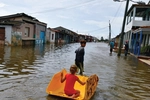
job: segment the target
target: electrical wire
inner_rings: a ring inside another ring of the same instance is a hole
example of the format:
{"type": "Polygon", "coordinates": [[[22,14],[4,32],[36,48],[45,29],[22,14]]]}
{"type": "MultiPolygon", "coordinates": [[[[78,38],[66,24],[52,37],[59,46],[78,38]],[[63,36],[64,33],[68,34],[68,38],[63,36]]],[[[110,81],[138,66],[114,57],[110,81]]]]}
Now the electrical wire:
{"type": "MultiPolygon", "coordinates": [[[[113,18],[113,19],[110,24],[112,24],[115,19],[115,18],[117,15],[119,11],[122,4],[121,2],[120,4],[113,18]]],[[[96,30],[85,31],[88,33],[89,32],[93,32],[102,30],[108,28],[110,26],[104,26],[106,27],[95,29],[96,30]]]]}
{"type": "Polygon", "coordinates": [[[93,1],[90,0],[82,3],[81,3],[73,5],[67,6],[69,7],[64,7],[53,9],[45,10],[37,12],[29,13],[30,14],[44,13],[50,12],[59,11],[59,10],[62,11],[60,10],[70,9],[78,7],[85,5],[90,4],[98,0],[91,0],[93,1]]]}
{"type": "MultiPolygon", "coordinates": [[[[29,13],[30,14],[44,13],[50,12],[59,11],[67,9],[70,9],[78,7],[85,5],[91,4],[92,3],[98,0],[91,0],[93,1],[90,0],[79,4],[72,5],[67,7],[63,7],[54,9],[45,10],[37,12],[29,13]]],[[[106,26],[101,28],[100,28],[88,31],[86,31],[86,33],[99,31],[103,30],[109,27],[110,26],[106,26]]],[[[117,15],[122,3],[120,3],[120,5],[116,12],[112,21],[111,20],[111,24],[112,24],[116,16],[117,15]]]]}
{"type": "Polygon", "coordinates": [[[122,4],[121,2],[112,20],[111,23],[112,24],[119,11],[122,4]]]}
{"type": "MultiPolygon", "coordinates": [[[[61,10],[70,9],[78,7],[92,3],[98,0],[91,0],[93,1],[90,0],[79,4],[73,5],[66,7],[59,8],[47,10],[45,10],[37,12],[29,13],[30,14],[44,13],[48,12],[52,12],[61,10]]],[[[88,32],[92,32],[102,30],[108,28],[110,26],[104,26],[106,27],[96,29],[94,30],[86,31],[88,32]]]]}

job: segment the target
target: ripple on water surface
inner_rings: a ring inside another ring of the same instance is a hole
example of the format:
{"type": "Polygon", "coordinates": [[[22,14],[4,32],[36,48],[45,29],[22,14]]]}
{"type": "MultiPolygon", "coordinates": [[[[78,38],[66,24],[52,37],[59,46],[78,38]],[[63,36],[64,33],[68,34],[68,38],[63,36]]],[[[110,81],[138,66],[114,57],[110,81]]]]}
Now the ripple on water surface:
{"type": "MultiPolygon", "coordinates": [[[[63,45],[59,46],[53,45],[40,45],[25,47],[12,47],[0,48],[0,79],[1,77],[0,83],[1,87],[0,88],[0,98],[3,100],[58,100],[58,98],[46,96],[45,90],[48,84],[54,73],[59,71],[65,67],[68,71],[71,64],[74,64],[75,54],[75,50],[80,46],[78,42],[73,44],[63,45]]],[[[123,54],[118,58],[117,53],[113,52],[110,56],[109,52],[109,48],[108,44],[104,43],[87,43],[85,50],[85,58],[84,62],[85,70],[84,74],[90,76],[88,75],[97,74],[99,77],[99,81],[97,89],[94,96],[91,100],[149,100],[150,94],[149,95],[150,87],[149,81],[150,79],[150,67],[144,64],[139,61],[134,57],[129,55],[125,58],[123,54]]]]}

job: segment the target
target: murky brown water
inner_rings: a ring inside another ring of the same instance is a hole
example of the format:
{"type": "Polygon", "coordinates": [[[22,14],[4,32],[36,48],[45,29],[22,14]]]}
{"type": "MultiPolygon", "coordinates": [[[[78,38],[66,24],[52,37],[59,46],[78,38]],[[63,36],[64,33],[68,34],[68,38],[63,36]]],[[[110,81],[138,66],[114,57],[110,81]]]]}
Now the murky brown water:
{"type": "MultiPolygon", "coordinates": [[[[69,69],[70,65],[74,63],[75,53],[74,54],[75,49],[79,47],[79,42],[74,44],[70,44],[61,46],[49,45],[38,45],[34,47],[33,46],[23,47],[4,47],[0,46],[0,100],[62,100],[61,98],[53,97],[47,95],[45,91],[48,84],[53,75],[54,74],[59,71],[63,68],[69,69]]],[[[91,100],[150,100],[150,67],[139,61],[135,57],[131,56],[125,57],[122,54],[119,58],[116,53],[111,54],[113,55],[109,55],[109,46],[104,43],[87,43],[85,50],[85,75],[97,74],[99,76],[100,80],[95,94],[91,100]]]]}

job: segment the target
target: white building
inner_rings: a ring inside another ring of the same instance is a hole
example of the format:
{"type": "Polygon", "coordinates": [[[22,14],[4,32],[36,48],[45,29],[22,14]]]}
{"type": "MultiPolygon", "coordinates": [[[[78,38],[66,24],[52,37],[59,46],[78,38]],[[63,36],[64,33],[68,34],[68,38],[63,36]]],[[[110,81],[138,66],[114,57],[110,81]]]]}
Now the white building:
{"type": "Polygon", "coordinates": [[[46,40],[51,43],[54,43],[55,41],[55,30],[51,29],[52,28],[47,28],[46,40]]]}
{"type": "Polygon", "coordinates": [[[127,13],[127,18],[126,22],[124,38],[124,43],[127,39],[129,42],[129,46],[130,52],[136,55],[139,55],[140,53],[141,48],[145,46],[150,45],[150,4],[144,5],[135,4],[131,6],[127,13]]]}

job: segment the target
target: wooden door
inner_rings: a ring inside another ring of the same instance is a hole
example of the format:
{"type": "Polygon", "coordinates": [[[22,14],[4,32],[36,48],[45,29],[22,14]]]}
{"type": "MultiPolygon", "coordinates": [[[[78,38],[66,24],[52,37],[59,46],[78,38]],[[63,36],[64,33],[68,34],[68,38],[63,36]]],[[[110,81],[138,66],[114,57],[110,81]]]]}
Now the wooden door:
{"type": "Polygon", "coordinates": [[[5,37],[5,28],[4,27],[0,27],[0,45],[4,45],[5,37]]]}

